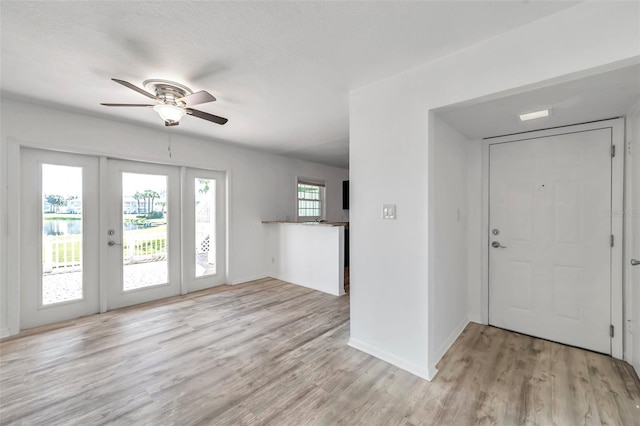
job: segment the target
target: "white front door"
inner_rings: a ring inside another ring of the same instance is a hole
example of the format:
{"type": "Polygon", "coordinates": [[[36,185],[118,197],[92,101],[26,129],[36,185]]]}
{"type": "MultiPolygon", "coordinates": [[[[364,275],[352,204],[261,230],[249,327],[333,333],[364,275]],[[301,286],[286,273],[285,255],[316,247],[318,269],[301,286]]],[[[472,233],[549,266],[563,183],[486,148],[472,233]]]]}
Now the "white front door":
{"type": "Polygon", "coordinates": [[[489,194],[489,323],[506,329],[604,353],[611,354],[611,250],[612,163],[611,152],[612,140],[609,128],[492,144],[489,149],[490,173],[489,194]]]}
{"type": "Polygon", "coordinates": [[[99,160],[93,157],[22,148],[21,152],[20,247],[20,308],[20,324],[23,329],[70,319],[99,312],[98,256],[99,250],[99,203],[98,192],[99,160]]]}
{"type": "Polygon", "coordinates": [[[197,169],[187,169],[185,175],[183,200],[184,204],[183,230],[184,240],[184,272],[183,279],[186,284],[187,293],[219,285],[224,284],[226,279],[225,220],[225,178],[224,173],[197,169]]]}
{"type": "Polygon", "coordinates": [[[180,226],[181,222],[180,193],[180,172],[177,167],[108,159],[107,230],[108,245],[107,266],[103,272],[105,280],[108,284],[107,297],[108,310],[172,296],[180,294],[181,256],[180,226]]]}

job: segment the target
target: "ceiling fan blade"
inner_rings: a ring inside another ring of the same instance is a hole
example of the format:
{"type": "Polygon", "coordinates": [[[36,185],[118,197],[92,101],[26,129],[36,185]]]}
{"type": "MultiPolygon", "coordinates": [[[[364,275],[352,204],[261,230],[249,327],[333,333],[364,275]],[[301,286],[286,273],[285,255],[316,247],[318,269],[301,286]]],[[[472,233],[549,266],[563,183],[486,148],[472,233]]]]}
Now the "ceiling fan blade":
{"type": "Polygon", "coordinates": [[[183,101],[186,105],[190,106],[216,101],[216,97],[203,90],[198,92],[188,95],[178,99],[178,101],[183,101]]]}
{"type": "Polygon", "coordinates": [[[141,94],[150,98],[151,99],[158,100],[160,99],[156,96],[132,84],[126,81],[113,78],[112,79],[113,81],[118,83],[135,91],[141,94]]]}
{"type": "Polygon", "coordinates": [[[146,104],[130,104],[110,103],[102,103],[100,104],[104,106],[115,107],[152,107],[156,105],[146,104]]]}
{"type": "Polygon", "coordinates": [[[187,114],[216,123],[222,125],[227,124],[228,119],[211,114],[201,111],[190,108],[185,108],[187,114]]]}

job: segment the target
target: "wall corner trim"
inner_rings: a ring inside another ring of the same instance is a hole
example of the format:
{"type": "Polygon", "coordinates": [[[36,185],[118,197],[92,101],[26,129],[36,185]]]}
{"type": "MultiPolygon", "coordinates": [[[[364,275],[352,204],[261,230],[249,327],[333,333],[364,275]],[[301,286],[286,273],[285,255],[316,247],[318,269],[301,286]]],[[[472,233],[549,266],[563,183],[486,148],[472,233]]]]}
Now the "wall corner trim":
{"type": "Polygon", "coordinates": [[[430,382],[438,371],[434,369],[432,370],[408,361],[356,339],[350,338],[347,345],[395,366],[410,373],[430,382]]]}
{"type": "Polygon", "coordinates": [[[471,322],[479,324],[488,325],[487,323],[482,321],[481,315],[474,314],[470,314],[468,320],[468,322],[471,322]]]}
{"type": "Polygon", "coordinates": [[[435,354],[434,358],[430,364],[432,370],[436,371],[435,366],[444,356],[460,335],[464,330],[469,323],[469,318],[464,318],[453,330],[435,354]]]}

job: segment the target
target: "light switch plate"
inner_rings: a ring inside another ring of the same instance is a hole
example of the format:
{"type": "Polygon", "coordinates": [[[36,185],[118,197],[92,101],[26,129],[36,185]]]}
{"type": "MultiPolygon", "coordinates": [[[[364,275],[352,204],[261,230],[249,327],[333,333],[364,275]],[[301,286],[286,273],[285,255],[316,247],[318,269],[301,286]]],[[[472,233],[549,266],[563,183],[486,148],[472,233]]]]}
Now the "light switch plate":
{"type": "Polygon", "coordinates": [[[385,219],[390,219],[395,220],[396,218],[396,205],[394,204],[384,204],[382,207],[382,218],[385,219]]]}

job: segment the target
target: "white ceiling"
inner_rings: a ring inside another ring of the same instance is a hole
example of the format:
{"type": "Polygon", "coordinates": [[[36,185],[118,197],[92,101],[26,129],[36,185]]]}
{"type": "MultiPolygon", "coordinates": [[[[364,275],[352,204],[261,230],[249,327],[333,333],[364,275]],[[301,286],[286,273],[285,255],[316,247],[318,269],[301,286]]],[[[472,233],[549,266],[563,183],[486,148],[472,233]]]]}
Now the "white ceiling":
{"type": "Polygon", "coordinates": [[[163,129],[161,120],[152,109],[111,109],[100,106],[99,102],[145,103],[148,99],[109,80],[113,76],[140,86],[145,79],[155,78],[175,80],[197,90],[208,90],[219,100],[197,108],[229,118],[228,125],[221,126],[186,116],[177,128],[165,129],[247,146],[271,152],[343,167],[348,167],[348,91],[362,86],[570,7],[577,2],[515,1],[321,2],[113,1],[5,1],[1,2],[1,89],[5,98],[23,97],[30,100],[163,129]]]}
{"type": "Polygon", "coordinates": [[[495,97],[487,101],[469,101],[462,105],[454,105],[444,108],[437,112],[439,117],[446,121],[470,139],[479,139],[606,119],[627,115],[640,99],[640,64],[632,64],[582,77],[576,78],[567,77],[565,82],[555,84],[542,82],[538,88],[530,90],[523,89],[521,93],[495,97]],[[551,113],[549,117],[523,122],[519,120],[517,115],[549,108],[551,113]]]}

